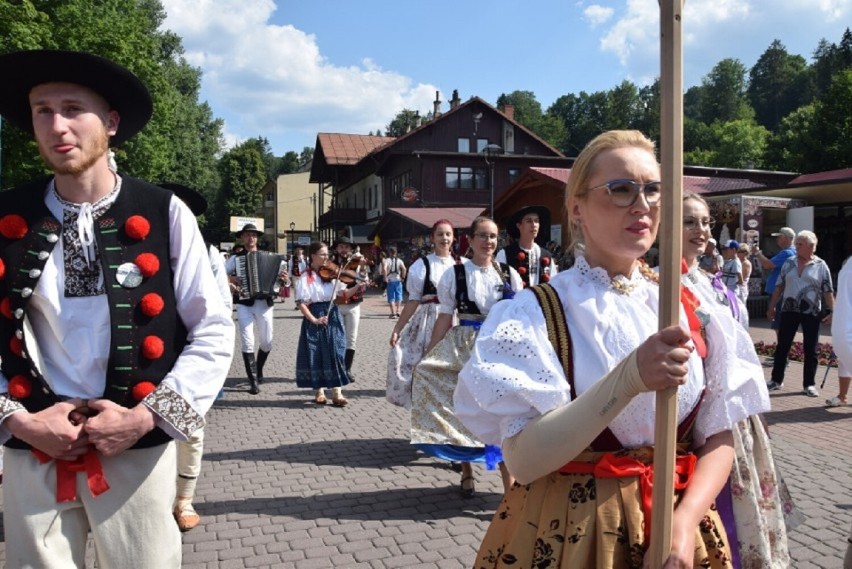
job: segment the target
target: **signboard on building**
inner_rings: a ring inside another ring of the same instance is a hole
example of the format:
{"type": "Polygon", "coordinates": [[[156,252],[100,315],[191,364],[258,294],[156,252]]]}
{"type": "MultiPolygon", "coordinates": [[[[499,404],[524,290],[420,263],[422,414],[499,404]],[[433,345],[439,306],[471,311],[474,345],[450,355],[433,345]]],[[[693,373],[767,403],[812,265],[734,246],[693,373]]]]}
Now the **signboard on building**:
{"type": "Polygon", "coordinates": [[[264,218],[260,217],[236,216],[230,216],[230,222],[229,231],[234,232],[239,231],[244,226],[250,223],[255,225],[259,230],[264,231],[264,218]]]}
{"type": "Polygon", "coordinates": [[[418,197],[418,192],[416,188],[409,186],[402,190],[401,195],[402,200],[406,202],[411,203],[417,201],[418,197]]]}
{"type": "Polygon", "coordinates": [[[300,245],[305,246],[309,246],[311,242],[311,238],[308,236],[299,236],[297,239],[297,243],[300,245]]]}

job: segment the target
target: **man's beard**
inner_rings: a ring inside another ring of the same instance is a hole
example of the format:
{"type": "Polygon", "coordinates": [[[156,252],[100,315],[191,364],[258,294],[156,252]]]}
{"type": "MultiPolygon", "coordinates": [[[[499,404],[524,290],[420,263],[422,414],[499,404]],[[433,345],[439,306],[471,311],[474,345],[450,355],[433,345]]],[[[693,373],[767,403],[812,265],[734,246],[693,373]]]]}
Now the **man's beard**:
{"type": "Polygon", "coordinates": [[[77,175],[88,170],[102,158],[107,152],[109,148],[109,136],[105,128],[101,132],[102,136],[94,138],[92,145],[88,148],[82,148],[82,155],[79,162],[64,162],[54,161],[42,151],[41,145],[39,145],[39,150],[42,158],[55,174],[60,175],[77,175]]]}

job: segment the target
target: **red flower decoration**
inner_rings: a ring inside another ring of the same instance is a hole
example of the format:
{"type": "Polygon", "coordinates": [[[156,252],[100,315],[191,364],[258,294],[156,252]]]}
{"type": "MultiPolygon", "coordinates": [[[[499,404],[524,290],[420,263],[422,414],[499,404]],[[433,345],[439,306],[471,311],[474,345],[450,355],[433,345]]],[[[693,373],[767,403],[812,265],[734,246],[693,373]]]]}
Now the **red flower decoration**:
{"type": "Polygon", "coordinates": [[[550,264],[550,258],[548,257],[542,257],[541,262],[542,265],[545,266],[549,266],[550,264]]]}
{"type": "Polygon", "coordinates": [[[26,221],[22,216],[15,214],[9,214],[0,218],[0,232],[6,239],[21,239],[26,235],[28,228],[26,221]]]}
{"type": "Polygon", "coordinates": [[[523,262],[525,259],[526,261],[526,255],[524,251],[520,251],[517,255],[517,260],[523,262]]]}
{"type": "Polygon", "coordinates": [[[5,274],[5,264],[1,258],[0,260],[0,279],[4,278],[5,274]]]}
{"type": "Polygon", "coordinates": [[[146,337],[145,337],[142,343],[142,355],[148,359],[158,359],[164,354],[164,343],[162,339],[157,336],[151,335],[146,337]]]}
{"type": "Polygon", "coordinates": [[[142,401],[146,397],[155,390],[156,386],[152,382],[148,381],[142,381],[133,386],[132,391],[132,395],[134,399],[138,402],[142,401]]]}
{"type": "Polygon", "coordinates": [[[143,314],[148,317],[154,317],[161,313],[164,307],[164,300],[159,294],[151,292],[143,296],[140,302],[140,309],[143,314]]]}
{"type": "Polygon", "coordinates": [[[517,269],[518,274],[523,276],[523,275],[527,274],[527,268],[522,266],[517,269]]]}
{"type": "Polygon", "coordinates": [[[134,215],[127,219],[125,223],[125,231],[128,236],[136,240],[142,240],[146,238],[150,231],[150,223],[145,217],[138,215],[134,215]]]}
{"type": "Polygon", "coordinates": [[[136,258],[134,262],[139,268],[142,275],[147,278],[152,276],[158,272],[160,265],[159,259],[153,253],[141,253],[136,258]]]}
{"type": "Polygon", "coordinates": [[[32,391],[32,384],[26,376],[20,374],[12,377],[9,381],[8,388],[8,392],[11,397],[15,399],[23,399],[29,396],[32,391]]]}
{"type": "Polygon", "coordinates": [[[10,300],[7,296],[0,301],[0,314],[1,314],[8,319],[13,319],[13,315],[11,309],[10,300]]]}
{"type": "Polygon", "coordinates": [[[17,337],[13,335],[10,340],[9,347],[13,354],[19,357],[21,357],[23,353],[23,347],[22,340],[17,337]]]}

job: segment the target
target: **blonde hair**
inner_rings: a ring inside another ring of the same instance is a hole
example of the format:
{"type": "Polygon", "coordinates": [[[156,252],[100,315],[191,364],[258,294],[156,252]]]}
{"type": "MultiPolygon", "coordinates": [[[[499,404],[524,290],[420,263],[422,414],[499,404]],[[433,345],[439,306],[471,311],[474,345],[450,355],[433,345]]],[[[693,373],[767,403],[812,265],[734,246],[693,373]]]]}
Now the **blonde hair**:
{"type": "Polygon", "coordinates": [[[595,172],[595,163],[598,156],[607,151],[622,148],[629,148],[633,147],[645,150],[656,158],[656,148],[654,142],[637,130],[613,130],[602,133],[589,142],[579,155],[572,166],[566,188],[566,202],[565,207],[568,220],[567,226],[568,244],[568,250],[572,250],[578,245],[583,243],[583,232],[571,217],[575,203],[585,199],[589,192],[588,181],[595,172]]]}

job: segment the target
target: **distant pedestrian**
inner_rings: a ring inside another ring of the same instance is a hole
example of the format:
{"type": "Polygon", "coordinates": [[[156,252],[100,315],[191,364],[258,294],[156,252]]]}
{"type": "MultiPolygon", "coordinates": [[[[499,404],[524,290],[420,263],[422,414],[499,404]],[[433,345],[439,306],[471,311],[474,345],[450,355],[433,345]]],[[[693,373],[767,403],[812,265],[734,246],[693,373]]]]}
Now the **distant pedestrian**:
{"type": "Polygon", "coordinates": [[[750,253],[748,245],[744,243],[740,243],[737,251],[737,255],[742,267],[742,277],[743,281],[737,288],[737,294],[745,305],[749,295],[749,281],[752,273],[753,267],[749,257],[750,253]]]}
{"type": "Polygon", "coordinates": [[[714,275],[720,271],[724,262],[723,257],[717,252],[717,241],[712,237],[707,240],[704,252],[698,259],[698,265],[701,270],[703,270],[709,274],[714,275]]]}
{"type": "Polygon", "coordinates": [[[825,262],[814,254],[818,239],[813,232],[805,230],[796,235],[794,243],[796,255],[786,261],[782,267],[771,299],[767,318],[772,320],[775,316],[777,302],[781,301],[781,313],[777,345],[774,359],[771,380],[766,386],[770,391],[779,389],[783,383],[788,354],[797,330],[802,327],[804,360],[803,381],[804,394],[813,397],[818,397],[818,392],[815,386],[815,376],[818,363],[817,356],[817,344],[821,322],[831,323],[834,300],[830,270],[825,262]]]}
{"type": "Polygon", "coordinates": [[[390,318],[399,318],[400,314],[400,309],[403,298],[403,281],[406,275],[406,268],[405,264],[397,255],[397,249],[394,247],[388,247],[388,253],[389,257],[382,262],[382,275],[387,285],[387,299],[390,311],[390,318]]]}
{"type": "MultiPolygon", "coordinates": [[[[796,251],[792,245],[796,235],[794,230],[789,227],[783,227],[776,233],[772,233],[772,236],[776,237],[776,243],[781,250],[771,258],[767,258],[757,245],[752,249],[752,253],[757,261],[764,270],[770,271],[766,281],[764,291],[771,297],[775,289],[782,267],[786,261],[796,255],[796,251]]],[[[776,331],[776,337],[777,339],[781,314],[780,305],[775,305],[775,316],[771,323],[771,328],[776,331]]]]}
{"type": "Polygon", "coordinates": [[[737,252],[739,248],[739,243],[734,240],[729,240],[723,245],[722,252],[724,261],[721,270],[721,278],[726,287],[732,292],[736,292],[738,286],[742,284],[743,280],[742,271],[742,265],[737,256],[737,252]]]}

